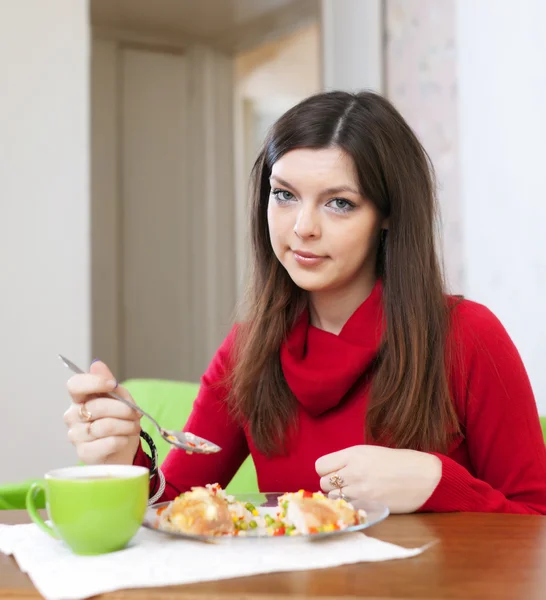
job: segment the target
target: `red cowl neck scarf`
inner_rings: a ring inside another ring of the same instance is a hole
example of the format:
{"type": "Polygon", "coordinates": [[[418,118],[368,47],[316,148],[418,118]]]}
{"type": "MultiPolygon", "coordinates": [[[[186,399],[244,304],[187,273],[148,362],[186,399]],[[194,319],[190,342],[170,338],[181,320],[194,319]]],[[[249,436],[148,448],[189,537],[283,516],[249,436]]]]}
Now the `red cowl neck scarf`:
{"type": "Polygon", "coordinates": [[[294,326],[281,348],[280,357],[284,375],[290,388],[299,402],[311,416],[316,417],[338,405],[356,382],[372,367],[378,352],[381,338],[383,317],[382,304],[382,283],[378,280],[369,296],[350,317],[338,336],[312,326],[309,322],[309,311],[305,310],[294,326]]]}

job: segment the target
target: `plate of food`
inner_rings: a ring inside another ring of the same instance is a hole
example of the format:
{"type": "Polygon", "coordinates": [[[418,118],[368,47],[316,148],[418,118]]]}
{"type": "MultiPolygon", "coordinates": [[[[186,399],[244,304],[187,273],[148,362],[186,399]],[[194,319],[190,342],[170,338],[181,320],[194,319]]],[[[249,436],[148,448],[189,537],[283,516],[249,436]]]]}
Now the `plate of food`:
{"type": "Polygon", "coordinates": [[[332,499],[320,492],[299,491],[291,493],[255,493],[230,495],[217,484],[209,484],[204,487],[195,487],[171,501],[157,504],[148,508],[143,523],[143,527],[165,535],[214,543],[239,540],[266,539],[300,539],[313,540],[366,529],[385,519],[389,514],[388,508],[373,502],[358,510],[348,501],[338,498],[332,499]]]}

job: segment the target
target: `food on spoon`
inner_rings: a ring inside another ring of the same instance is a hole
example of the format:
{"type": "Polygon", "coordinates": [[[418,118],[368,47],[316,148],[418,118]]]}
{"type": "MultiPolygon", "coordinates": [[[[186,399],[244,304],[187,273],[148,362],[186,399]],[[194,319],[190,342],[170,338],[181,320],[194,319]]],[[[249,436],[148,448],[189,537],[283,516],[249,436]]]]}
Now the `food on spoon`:
{"type": "Polygon", "coordinates": [[[278,498],[278,506],[273,509],[262,510],[262,514],[250,503],[240,501],[229,495],[217,484],[209,484],[204,487],[195,487],[189,492],[184,493],[172,501],[165,507],[158,510],[158,528],[177,533],[211,536],[245,536],[258,534],[262,536],[290,536],[326,533],[343,529],[366,522],[366,513],[362,510],[357,510],[348,502],[342,499],[330,499],[320,492],[313,493],[302,490],[294,493],[286,493],[278,498]]]}
{"type": "MultiPolygon", "coordinates": [[[[186,445],[191,448],[198,448],[206,452],[216,452],[217,450],[213,445],[209,444],[205,441],[199,441],[198,443],[195,441],[190,441],[190,439],[196,440],[194,435],[186,432],[186,445]]],[[[166,439],[176,444],[180,441],[177,437],[171,434],[166,435],[166,439]]],[[[186,453],[190,455],[193,454],[193,450],[186,450],[186,453]]]]}

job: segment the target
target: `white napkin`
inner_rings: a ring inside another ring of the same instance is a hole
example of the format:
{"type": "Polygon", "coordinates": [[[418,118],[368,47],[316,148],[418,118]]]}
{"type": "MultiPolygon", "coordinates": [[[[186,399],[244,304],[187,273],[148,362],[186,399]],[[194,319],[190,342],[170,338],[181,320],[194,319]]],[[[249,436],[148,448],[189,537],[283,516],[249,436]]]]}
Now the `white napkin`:
{"type": "Polygon", "coordinates": [[[38,590],[48,600],[82,599],[103,593],[126,588],[155,587],[224,579],[273,572],[316,569],[361,562],[370,562],[413,557],[424,551],[427,547],[407,549],[366,536],[361,533],[351,533],[312,542],[290,538],[278,538],[266,540],[238,540],[217,545],[176,539],[141,528],[127,548],[121,551],[104,555],[87,557],[74,555],[65,545],[42,532],[35,524],[10,526],[0,524],[0,551],[14,556],[21,570],[27,573],[38,590]]]}

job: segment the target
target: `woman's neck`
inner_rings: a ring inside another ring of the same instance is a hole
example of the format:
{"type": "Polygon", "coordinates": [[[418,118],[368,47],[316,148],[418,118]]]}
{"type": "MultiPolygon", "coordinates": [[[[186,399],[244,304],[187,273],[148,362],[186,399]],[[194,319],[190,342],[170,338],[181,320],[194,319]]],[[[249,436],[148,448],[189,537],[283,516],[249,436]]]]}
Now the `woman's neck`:
{"type": "Polygon", "coordinates": [[[334,334],[338,336],[345,324],[357,309],[369,296],[375,284],[375,278],[373,279],[368,279],[348,288],[342,288],[338,290],[319,292],[311,292],[309,295],[309,304],[310,324],[320,329],[334,334]]]}

